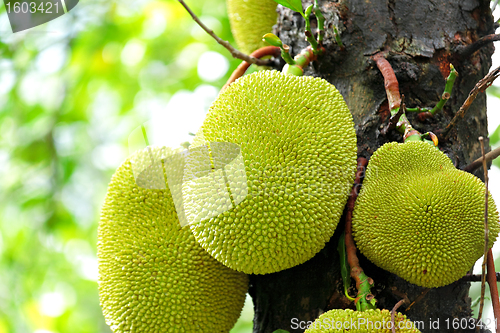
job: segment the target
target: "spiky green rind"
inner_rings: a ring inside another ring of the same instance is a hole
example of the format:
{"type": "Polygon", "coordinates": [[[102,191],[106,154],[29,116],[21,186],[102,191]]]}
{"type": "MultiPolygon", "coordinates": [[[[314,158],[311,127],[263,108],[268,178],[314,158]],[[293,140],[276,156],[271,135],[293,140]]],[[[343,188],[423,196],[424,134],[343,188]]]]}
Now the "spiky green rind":
{"type": "MultiPolygon", "coordinates": [[[[243,305],[248,284],[248,277],[244,274],[231,270],[210,257],[208,253],[199,246],[188,228],[180,228],[169,189],[159,190],[141,188],[137,186],[132,173],[131,163],[128,159],[118,169],[112,178],[102,210],[98,231],[99,296],[106,322],[114,332],[229,332],[239,316],[243,305]]],[[[153,154],[158,155],[159,151],[154,149],[153,154]]]]}
{"type": "MultiPolygon", "coordinates": [[[[456,281],[463,276],[482,255],[484,251],[484,209],[485,187],[482,181],[473,175],[455,168],[449,158],[430,144],[422,142],[408,142],[404,144],[388,143],[377,150],[371,158],[361,192],[356,202],[352,223],[355,241],[360,251],[370,260],[378,266],[414,284],[425,287],[440,287],[456,281]]],[[[499,216],[494,202],[490,194],[488,211],[489,229],[489,245],[492,246],[499,232],[499,216]]]]}
{"type": "Polygon", "coordinates": [[[261,47],[268,46],[261,40],[264,35],[272,32],[272,28],[277,20],[277,14],[276,10],[277,4],[274,0],[227,0],[227,8],[232,32],[239,50],[245,53],[249,54],[261,47]]]}
{"type": "Polygon", "coordinates": [[[352,117],[342,97],[335,87],[323,79],[286,75],[276,71],[262,71],[242,77],[225,90],[212,105],[196,141],[201,142],[230,142],[240,145],[243,159],[248,189],[247,197],[236,207],[218,216],[190,225],[198,242],[215,258],[229,267],[246,273],[265,274],[283,270],[302,263],[314,256],[332,236],[340,218],[354,179],[357,153],[356,136],[352,117]]]}
{"type": "MultiPolygon", "coordinates": [[[[357,333],[391,333],[392,324],[390,311],[381,309],[362,311],[354,311],[350,309],[334,309],[322,314],[315,322],[314,321],[304,333],[340,333],[344,332],[357,333]]],[[[399,312],[395,314],[394,326],[397,332],[415,333],[420,332],[417,328],[416,325],[399,312]]]]}

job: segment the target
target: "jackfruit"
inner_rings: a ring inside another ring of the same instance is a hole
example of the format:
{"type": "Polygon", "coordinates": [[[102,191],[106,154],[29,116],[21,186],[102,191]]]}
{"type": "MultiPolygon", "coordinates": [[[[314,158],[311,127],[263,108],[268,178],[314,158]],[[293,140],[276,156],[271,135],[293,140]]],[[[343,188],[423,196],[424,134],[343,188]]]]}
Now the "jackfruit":
{"type": "Polygon", "coordinates": [[[231,29],[233,35],[239,50],[242,52],[249,54],[258,49],[267,45],[262,40],[262,36],[268,33],[272,32],[272,28],[277,20],[277,14],[276,10],[277,4],[274,0],[227,0],[227,6],[231,29]]]}
{"type": "MultiPolygon", "coordinates": [[[[180,227],[168,185],[163,182],[163,189],[148,189],[148,184],[158,187],[158,174],[149,171],[149,179],[138,177],[136,183],[131,162],[143,162],[153,155],[157,161],[164,161],[163,150],[150,147],[138,152],[120,166],[112,177],[102,210],[98,231],[98,261],[99,273],[98,282],[100,301],[106,322],[114,332],[228,332],[240,315],[248,285],[248,277],[224,266],[211,257],[196,241],[189,228],[180,227]]],[[[161,177],[165,176],[160,162],[161,177]]]]}
{"type": "MultiPolygon", "coordinates": [[[[380,333],[391,333],[393,325],[391,321],[391,314],[389,310],[382,310],[378,309],[374,310],[358,311],[354,311],[350,309],[335,309],[324,313],[312,323],[304,333],[338,333],[342,332],[359,333],[375,332],[380,333]]],[[[402,332],[415,333],[420,332],[416,324],[412,322],[400,313],[396,313],[394,321],[395,332],[402,332]]]]}
{"type": "MultiPolygon", "coordinates": [[[[320,78],[291,76],[275,71],[262,71],[247,75],[239,79],[219,95],[212,105],[199,133],[193,142],[193,146],[206,142],[230,142],[238,145],[241,150],[241,165],[231,167],[242,171],[228,176],[228,190],[234,205],[225,212],[190,225],[195,238],[212,256],[230,268],[250,274],[266,274],[286,269],[305,262],[321,250],[333,234],[340,218],[354,179],[357,153],[356,136],[352,117],[341,95],[333,85],[320,78]]],[[[201,196],[208,206],[217,206],[218,199],[199,190],[190,197],[201,196]]]]}
{"type": "MultiPolygon", "coordinates": [[[[352,224],[354,238],[360,252],[376,265],[403,278],[411,283],[428,288],[444,286],[461,278],[484,253],[484,210],[485,186],[481,180],[469,173],[456,169],[449,158],[430,144],[419,141],[400,144],[394,142],[385,144],[374,153],[369,162],[365,179],[354,209],[352,224]]],[[[489,246],[492,246],[499,232],[499,217],[495,204],[490,194],[488,208],[489,234],[489,246]]]]}

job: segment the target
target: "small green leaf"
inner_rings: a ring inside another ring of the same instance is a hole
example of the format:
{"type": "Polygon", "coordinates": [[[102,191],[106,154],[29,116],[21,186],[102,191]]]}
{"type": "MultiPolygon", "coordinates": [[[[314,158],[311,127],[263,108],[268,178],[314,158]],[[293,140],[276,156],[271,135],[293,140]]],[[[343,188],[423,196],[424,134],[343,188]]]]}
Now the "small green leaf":
{"type": "Polygon", "coordinates": [[[272,332],[273,333],[288,333],[290,332],[282,329],[279,329],[272,332]]]}
{"type": "Polygon", "coordinates": [[[280,49],[283,45],[281,40],[275,35],[271,33],[268,33],[263,36],[263,41],[264,41],[273,46],[280,47],[280,49]]]}
{"type": "Polygon", "coordinates": [[[304,18],[304,15],[301,0],[274,0],[274,1],[283,6],[301,14],[304,18]]]}
{"type": "Polygon", "coordinates": [[[347,255],[345,245],[345,233],[343,233],[340,238],[338,242],[338,245],[337,250],[339,254],[340,258],[340,262],[341,274],[343,282],[344,288],[344,292],[346,297],[351,300],[354,301],[354,297],[353,299],[348,293],[348,289],[351,284],[350,267],[347,261],[347,255]]]}
{"type": "Polygon", "coordinates": [[[313,7],[313,5],[311,5],[307,7],[305,12],[305,16],[308,17],[311,15],[313,7]]]}

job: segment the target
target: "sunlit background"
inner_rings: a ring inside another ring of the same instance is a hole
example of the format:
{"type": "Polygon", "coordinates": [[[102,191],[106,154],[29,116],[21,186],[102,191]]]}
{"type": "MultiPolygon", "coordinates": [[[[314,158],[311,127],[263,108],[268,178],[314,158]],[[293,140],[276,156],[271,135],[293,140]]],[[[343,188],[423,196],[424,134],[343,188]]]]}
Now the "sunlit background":
{"type": "MultiPolygon", "coordinates": [[[[105,1],[86,0],[80,2],[70,13],[48,23],[24,32],[12,34],[4,5],[0,10],[0,332],[69,333],[111,332],[104,321],[99,305],[96,280],[97,276],[96,241],[99,212],[111,174],[128,155],[127,137],[136,127],[148,121],[162,128],[155,130],[154,142],[175,147],[190,141],[200,125],[209,106],[239,61],[231,59],[227,51],[217,44],[193,22],[180,5],[174,0],[127,0],[105,1]]],[[[187,1],[205,23],[224,39],[232,41],[224,0],[187,1]]],[[[500,99],[500,88],[493,88],[488,100],[489,132],[494,133],[491,144],[500,145],[500,99]]],[[[231,333],[251,333],[253,312],[248,296],[243,315],[231,333]]],[[[500,169],[493,167],[491,171],[491,189],[495,198],[500,202],[500,169]]],[[[476,284],[473,288],[473,299],[477,298],[478,293],[476,284]]],[[[495,59],[495,66],[500,65],[500,59],[495,59]]],[[[488,309],[486,316],[493,316],[488,309]]]]}

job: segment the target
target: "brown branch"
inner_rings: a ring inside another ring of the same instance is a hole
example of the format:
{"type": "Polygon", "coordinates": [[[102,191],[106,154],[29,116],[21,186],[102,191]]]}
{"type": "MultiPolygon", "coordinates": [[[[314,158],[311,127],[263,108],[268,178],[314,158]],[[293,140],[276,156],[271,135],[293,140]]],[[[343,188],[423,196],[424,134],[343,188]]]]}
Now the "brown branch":
{"type": "Polygon", "coordinates": [[[492,42],[500,40],[500,35],[498,34],[491,34],[483,37],[479,39],[473,43],[463,47],[459,49],[458,54],[461,58],[467,58],[482,47],[492,42]]]}
{"type": "MultiPolygon", "coordinates": [[[[221,92],[225,90],[228,86],[242,76],[243,76],[246,71],[252,64],[246,61],[243,61],[233,72],[228,80],[224,86],[222,87],[221,92]]],[[[267,46],[259,49],[253,52],[250,56],[257,58],[261,58],[267,56],[279,57],[281,51],[279,47],[271,46],[267,46]]]]}
{"type": "Polygon", "coordinates": [[[482,267],[481,293],[479,312],[478,316],[478,320],[481,320],[484,304],[485,287],[486,279],[486,264],[488,253],[489,246],[488,223],[488,173],[485,155],[484,146],[484,139],[482,136],[477,139],[480,141],[482,157],[483,166],[485,183],[485,200],[484,223],[484,253],[482,267]]]}
{"type": "MultiPolygon", "coordinates": [[[[481,166],[482,166],[483,162],[483,158],[481,157],[463,168],[462,170],[471,173],[473,172],[481,166]]],[[[487,162],[489,162],[500,156],[500,147],[499,147],[491,151],[485,155],[486,161],[487,162]]]]}
{"type": "Polygon", "coordinates": [[[471,91],[468,96],[466,100],[461,107],[454,117],[443,131],[441,134],[442,138],[446,139],[449,135],[450,131],[456,124],[459,120],[463,118],[466,112],[472,103],[475,99],[479,92],[484,92],[486,88],[488,88],[493,82],[500,74],[500,67],[498,67],[492,71],[479,81],[471,91]]]}
{"type": "Polygon", "coordinates": [[[496,324],[496,333],[500,333],[500,302],[497,283],[498,278],[495,269],[493,254],[491,249],[489,249],[487,257],[487,281],[490,288],[490,293],[492,301],[494,316],[496,324]]]}
{"type": "Polygon", "coordinates": [[[391,311],[392,333],[396,333],[395,324],[395,314],[398,308],[403,304],[407,302],[407,299],[402,299],[397,303],[396,304],[391,311]]]}
{"type": "Polygon", "coordinates": [[[381,52],[376,54],[371,58],[375,61],[378,68],[382,74],[384,78],[384,83],[388,99],[389,105],[391,111],[399,107],[401,103],[401,99],[399,89],[399,84],[396,77],[393,69],[389,62],[385,58],[383,53],[381,52]]]}
{"type": "MultiPolygon", "coordinates": [[[[482,279],[482,275],[478,274],[468,274],[466,275],[460,279],[460,281],[473,282],[480,282],[482,279]]],[[[500,273],[494,273],[496,274],[491,274],[493,275],[489,278],[493,278],[497,280],[495,281],[500,281],[500,273]]],[[[488,270],[489,272],[489,267],[488,270]]]]}
{"type": "Polygon", "coordinates": [[[347,258],[349,266],[351,269],[351,275],[355,280],[357,289],[359,290],[361,282],[362,282],[360,276],[363,272],[363,269],[360,267],[358,258],[356,253],[357,251],[353,238],[352,233],[352,215],[354,208],[355,203],[358,193],[358,188],[361,186],[362,178],[368,162],[365,158],[359,156],[357,166],[358,170],[352,191],[347,203],[346,221],[345,228],[345,242],[347,258]]]}
{"type": "Polygon", "coordinates": [[[211,36],[221,45],[225,47],[231,54],[235,58],[243,60],[250,63],[259,65],[263,66],[268,65],[268,62],[245,54],[239,51],[235,48],[227,41],[223,40],[219,37],[210,29],[204,24],[201,21],[187,5],[183,0],[178,0],[181,4],[188,12],[196,23],[203,29],[211,36]]]}

